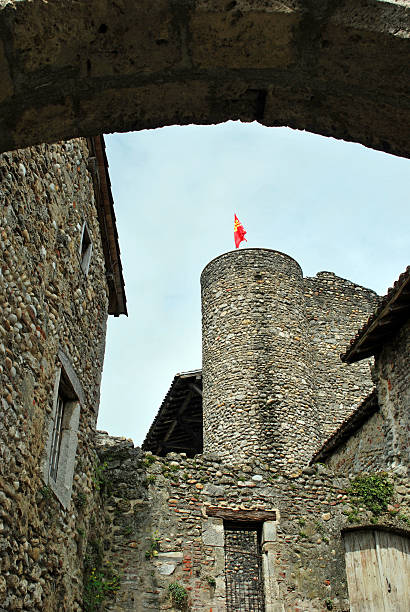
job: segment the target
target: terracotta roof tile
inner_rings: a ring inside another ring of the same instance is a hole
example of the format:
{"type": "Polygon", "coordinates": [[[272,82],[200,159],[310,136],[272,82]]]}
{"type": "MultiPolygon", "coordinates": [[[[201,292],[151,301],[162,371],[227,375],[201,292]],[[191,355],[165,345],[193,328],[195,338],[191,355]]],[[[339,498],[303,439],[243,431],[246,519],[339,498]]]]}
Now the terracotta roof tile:
{"type": "Polygon", "coordinates": [[[341,356],[342,361],[351,363],[378,353],[381,349],[384,343],[389,340],[394,332],[407,320],[410,315],[410,266],[408,266],[398,279],[381,300],[376,310],[369,318],[362,328],[358,331],[354,338],[350,341],[350,345],[345,352],[341,356]]]}

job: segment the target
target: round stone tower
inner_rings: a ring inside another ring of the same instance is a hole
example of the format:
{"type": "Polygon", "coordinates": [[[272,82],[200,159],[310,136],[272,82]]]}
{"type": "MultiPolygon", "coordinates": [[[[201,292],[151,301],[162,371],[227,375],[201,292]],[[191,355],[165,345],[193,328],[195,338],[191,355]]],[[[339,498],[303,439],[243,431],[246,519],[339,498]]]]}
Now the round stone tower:
{"type": "Polygon", "coordinates": [[[302,270],[296,261],[283,253],[266,249],[244,249],[224,254],[211,261],[205,268],[201,276],[202,299],[204,452],[215,452],[226,461],[234,463],[257,457],[279,467],[292,470],[306,464],[317,446],[317,425],[308,346],[302,270]]]}

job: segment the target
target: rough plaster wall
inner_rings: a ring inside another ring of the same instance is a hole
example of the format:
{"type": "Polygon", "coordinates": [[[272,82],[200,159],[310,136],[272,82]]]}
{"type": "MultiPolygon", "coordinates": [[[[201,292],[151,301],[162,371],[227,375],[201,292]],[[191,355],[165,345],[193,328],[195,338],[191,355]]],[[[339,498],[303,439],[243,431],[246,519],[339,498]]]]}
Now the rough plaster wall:
{"type": "Polygon", "coordinates": [[[371,472],[380,472],[385,470],[388,462],[386,442],[384,427],[385,423],[382,414],[376,411],[363,425],[360,429],[356,432],[332,454],[326,462],[334,471],[346,473],[371,472]]]}
{"type": "Polygon", "coordinates": [[[366,321],[378,303],[378,296],[372,291],[341,278],[330,272],[320,272],[314,277],[304,278],[306,309],[309,322],[310,346],[312,366],[314,373],[315,396],[318,420],[320,424],[320,438],[323,443],[367,396],[373,387],[370,372],[371,360],[365,360],[354,365],[343,364],[340,359],[341,354],[359,329],[366,321]]]}
{"type": "Polygon", "coordinates": [[[82,562],[90,515],[94,510],[92,479],[94,461],[93,434],[97,414],[106,322],[107,298],[104,264],[91,180],[87,167],[88,152],[85,139],[17,151],[0,156],[0,248],[2,259],[0,266],[0,548],[0,609],[5,610],[40,610],[50,612],[60,609],[74,611],[82,609],[82,562]],[[81,410],[72,504],[65,512],[40,476],[52,403],[59,345],[69,358],[87,398],[81,410]],[[78,254],[82,225],[86,219],[94,247],[88,277],[82,273],[78,254]]]}
{"type": "Polygon", "coordinates": [[[299,264],[287,255],[269,249],[244,249],[224,254],[208,264],[201,275],[202,311],[204,451],[216,452],[228,462],[257,455],[292,470],[294,465],[306,464],[318,443],[316,415],[308,339],[308,330],[303,291],[303,277],[299,264]]]}
{"type": "MultiPolygon", "coordinates": [[[[101,461],[107,462],[108,495],[105,502],[105,521],[111,528],[106,531],[107,558],[121,575],[121,587],[114,601],[107,601],[105,609],[110,612],[145,610],[159,611],[172,609],[168,588],[169,582],[177,582],[185,587],[188,593],[188,610],[195,612],[225,612],[224,556],[221,520],[207,517],[205,508],[210,505],[240,509],[279,510],[276,532],[269,545],[271,577],[276,591],[275,610],[327,611],[326,600],[331,601],[335,612],[348,609],[343,543],[340,530],[351,525],[346,518],[352,508],[347,491],[351,480],[342,474],[338,475],[321,465],[303,470],[291,475],[280,472],[274,464],[255,458],[241,464],[227,465],[215,455],[198,455],[192,460],[181,454],[172,453],[160,458],[134,448],[132,442],[101,434],[98,441],[101,461]],[[152,554],[152,543],[158,543],[158,554],[152,554]],[[216,588],[209,585],[208,578],[215,578],[216,588]]],[[[392,476],[396,490],[392,508],[398,512],[405,512],[410,494],[407,481],[399,476],[392,476]]],[[[394,514],[387,513],[378,519],[379,524],[406,527],[394,514]]],[[[370,513],[360,512],[358,525],[370,524],[370,513]]]]}
{"type": "Polygon", "coordinates": [[[375,370],[376,374],[379,404],[385,421],[385,432],[388,450],[388,462],[395,466],[401,466],[404,471],[408,470],[410,462],[410,360],[410,322],[407,322],[389,343],[385,347],[377,359],[375,370]]]}

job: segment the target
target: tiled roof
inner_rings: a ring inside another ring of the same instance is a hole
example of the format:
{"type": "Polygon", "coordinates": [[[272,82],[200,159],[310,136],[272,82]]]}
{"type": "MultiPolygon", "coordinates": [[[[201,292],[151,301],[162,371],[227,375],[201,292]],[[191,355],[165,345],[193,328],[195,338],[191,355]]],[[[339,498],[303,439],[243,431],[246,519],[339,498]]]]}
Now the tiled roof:
{"type": "Polygon", "coordinates": [[[351,363],[379,353],[386,341],[390,340],[392,336],[408,319],[410,315],[410,267],[409,265],[383,298],[375,312],[368,320],[351,341],[349,346],[345,353],[340,356],[343,362],[351,363]]]}

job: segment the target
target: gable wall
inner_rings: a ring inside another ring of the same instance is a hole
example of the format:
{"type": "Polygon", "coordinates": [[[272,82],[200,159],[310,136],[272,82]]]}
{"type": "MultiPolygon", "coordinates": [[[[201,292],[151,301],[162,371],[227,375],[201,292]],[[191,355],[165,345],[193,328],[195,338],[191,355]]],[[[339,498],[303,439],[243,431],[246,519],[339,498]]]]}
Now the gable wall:
{"type": "Polygon", "coordinates": [[[379,411],[374,414],[347,440],[338,448],[337,448],[326,461],[329,466],[337,472],[342,472],[347,474],[363,472],[382,471],[386,470],[387,460],[387,455],[386,442],[384,428],[385,422],[382,414],[379,411]]]}
{"type": "Polygon", "coordinates": [[[383,349],[377,359],[375,369],[377,380],[378,398],[385,423],[388,462],[394,466],[401,466],[403,470],[408,470],[410,463],[410,409],[410,322],[409,320],[383,349]]]}

